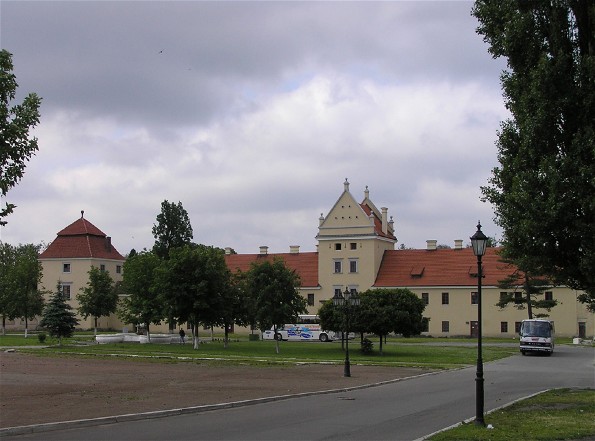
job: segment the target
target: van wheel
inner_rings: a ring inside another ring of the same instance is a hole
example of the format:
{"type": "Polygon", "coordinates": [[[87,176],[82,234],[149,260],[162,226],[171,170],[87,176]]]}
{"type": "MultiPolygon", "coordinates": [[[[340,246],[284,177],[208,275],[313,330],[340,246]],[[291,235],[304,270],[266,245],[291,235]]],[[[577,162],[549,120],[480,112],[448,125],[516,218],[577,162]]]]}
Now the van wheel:
{"type": "Polygon", "coordinates": [[[275,340],[282,341],[282,335],[280,333],[276,333],[274,338],[275,340]]]}
{"type": "Polygon", "coordinates": [[[328,335],[323,333],[324,334],[320,334],[319,339],[322,342],[327,342],[329,340],[328,335]]]}

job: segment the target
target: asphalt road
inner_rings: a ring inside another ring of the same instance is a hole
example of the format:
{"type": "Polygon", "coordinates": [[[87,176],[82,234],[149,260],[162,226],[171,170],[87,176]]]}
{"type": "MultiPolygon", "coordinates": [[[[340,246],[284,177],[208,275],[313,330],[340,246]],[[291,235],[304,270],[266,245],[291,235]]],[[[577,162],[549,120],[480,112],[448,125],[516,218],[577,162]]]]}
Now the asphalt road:
{"type": "MultiPolygon", "coordinates": [[[[17,436],[9,439],[35,440],[264,440],[414,440],[475,416],[475,367],[424,376],[386,385],[353,391],[298,398],[243,407],[193,414],[17,436]]],[[[553,356],[513,356],[484,366],[486,412],[515,400],[547,389],[563,387],[595,388],[595,349],[590,347],[558,346],[553,356]]],[[[357,366],[352,366],[352,374],[357,376],[357,366]]]]}

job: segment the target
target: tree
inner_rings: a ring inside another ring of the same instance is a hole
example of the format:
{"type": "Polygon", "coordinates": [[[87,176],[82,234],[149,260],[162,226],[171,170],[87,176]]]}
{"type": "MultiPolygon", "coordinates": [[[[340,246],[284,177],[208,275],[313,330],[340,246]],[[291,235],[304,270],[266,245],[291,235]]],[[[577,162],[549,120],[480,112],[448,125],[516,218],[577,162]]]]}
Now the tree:
{"type": "Polygon", "coordinates": [[[385,336],[392,332],[408,337],[419,334],[423,328],[423,319],[422,314],[425,308],[424,302],[411,291],[407,289],[372,289],[361,293],[361,302],[358,314],[358,326],[362,328],[362,332],[370,332],[379,336],[379,348],[381,356],[383,352],[382,342],[385,336]]]}
{"type": "Polygon", "coordinates": [[[72,336],[75,328],[78,324],[76,314],[72,311],[72,307],[65,301],[60,283],[58,282],[56,290],[52,295],[50,301],[44,309],[40,326],[48,330],[50,336],[58,338],[60,347],[62,344],[62,338],[68,338],[72,336]]]}
{"type": "Polygon", "coordinates": [[[153,250],[157,256],[163,259],[167,259],[172,248],[181,247],[190,243],[193,237],[193,232],[188,215],[181,202],[175,204],[164,200],[161,205],[161,211],[156,219],[158,224],[154,224],[152,230],[153,235],[156,240],[154,245],[153,250]]]}
{"type": "Polygon", "coordinates": [[[488,186],[482,187],[483,199],[494,205],[497,224],[503,228],[504,257],[515,263],[521,259],[529,258],[525,271],[550,277],[555,284],[562,284],[585,292],[579,298],[595,312],[595,204],[595,32],[595,3],[589,0],[503,1],[477,0],[471,13],[480,21],[477,31],[490,46],[489,51],[494,57],[507,57],[508,68],[501,77],[506,106],[512,117],[502,123],[497,142],[500,166],[494,169],[488,186]]]}
{"type": "Polygon", "coordinates": [[[229,271],[225,262],[223,250],[205,245],[190,244],[182,247],[172,248],[169,254],[169,259],[162,261],[157,271],[156,286],[163,303],[178,323],[189,323],[192,328],[194,350],[198,349],[199,343],[198,331],[200,323],[210,326],[219,322],[221,315],[221,303],[220,299],[224,292],[229,289],[229,271]]]}
{"type": "Polygon", "coordinates": [[[106,316],[116,312],[118,304],[118,297],[113,280],[108,271],[103,271],[93,265],[88,272],[89,278],[86,287],[81,288],[77,298],[79,305],[78,310],[85,320],[89,316],[93,316],[94,320],[94,332],[97,336],[97,322],[99,317],[106,316]]]}
{"type": "Polygon", "coordinates": [[[38,259],[39,245],[28,244],[16,246],[15,251],[14,267],[9,272],[9,277],[11,280],[11,291],[10,295],[12,305],[10,319],[20,317],[25,320],[25,338],[27,338],[28,330],[28,321],[31,320],[42,313],[44,304],[43,293],[37,289],[42,277],[42,266],[38,259]]]}
{"type": "MultiPolygon", "coordinates": [[[[29,136],[29,131],[39,123],[40,114],[38,110],[42,99],[34,93],[27,94],[22,103],[11,107],[11,102],[15,99],[17,86],[16,77],[13,73],[12,54],[3,48],[0,52],[0,177],[0,196],[5,197],[10,189],[16,185],[24,175],[25,165],[38,149],[37,138],[29,136]]],[[[7,224],[2,219],[11,214],[16,205],[7,203],[4,208],[0,206],[0,226],[7,224]]]]}
{"type": "MultiPolygon", "coordinates": [[[[298,314],[307,312],[307,300],[299,294],[300,279],[297,273],[287,267],[282,259],[274,259],[273,262],[267,261],[253,263],[248,271],[246,284],[248,295],[254,299],[257,326],[262,330],[273,328],[275,332],[286,323],[296,322],[298,314]]],[[[279,340],[276,340],[276,352],[279,353],[279,340]]]]}
{"type": "Polygon", "coordinates": [[[143,251],[128,258],[123,265],[123,288],[128,297],[124,298],[120,305],[118,312],[119,316],[123,321],[137,325],[144,323],[147,330],[147,337],[150,343],[150,324],[159,324],[166,317],[162,302],[155,288],[155,279],[156,271],[160,264],[160,260],[152,251],[143,251]]]}
{"type": "Polygon", "coordinates": [[[499,281],[498,287],[508,291],[502,294],[496,306],[502,309],[512,303],[518,310],[527,309],[529,319],[543,317],[547,317],[548,314],[538,312],[534,314],[534,309],[544,309],[549,311],[558,304],[557,300],[541,298],[544,294],[547,288],[551,287],[551,283],[547,278],[534,276],[530,273],[521,269],[525,266],[521,260],[516,263],[508,262],[512,271],[510,275],[504,279],[499,281]],[[521,293],[521,296],[516,296],[516,293],[521,293]]]}
{"type": "Polygon", "coordinates": [[[28,321],[42,313],[44,301],[42,292],[37,289],[42,276],[42,268],[37,258],[40,246],[31,244],[15,246],[5,243],[0,243],[0,312],[2,319],[3,335],[5,331],[5,319],[25,318],[25,339],[28,334],[28,321]]]}

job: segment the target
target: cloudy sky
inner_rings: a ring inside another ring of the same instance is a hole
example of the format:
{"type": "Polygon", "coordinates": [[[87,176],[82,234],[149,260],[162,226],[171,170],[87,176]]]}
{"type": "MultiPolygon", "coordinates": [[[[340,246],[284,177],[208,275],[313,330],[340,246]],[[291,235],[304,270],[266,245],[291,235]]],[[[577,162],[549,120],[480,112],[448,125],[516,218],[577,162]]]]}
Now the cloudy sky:
{"type": "Polygon", "coordinates": [[[471,1],[300,2],[106,1],[0,1],[1,47],[13,53],[19,100],[30,91],[42,96],[41,123],[33,133],[39,140],[39,153],[28,163],[23,181],[8,193],[7,201],[18,206],[1,231],[1,240],[12,244],[52,242],[57,232],[80,217],[80,213],[108,235],[121,253],[153,247],[151,230],[163,200],[182,203],[191,218],[195,242],[222,247],[230,246],[240,253],[257,253],[259,245],[269,245],[269,252],[289,252],[289,245],[300,245],[302,251],[315,251],[319,215],[327,215],[343,190],[343,181],[348,177],[351,193],[361,202],[366,185],[376,206],[389,208],[400,244],[423,249],[428,238],[452,246],[454,239],[469,240],[479,218],[487,235],[501,238],[501,231],[493,224],[493,208],[479,199],[497,161],[495,142],[500,121],[507,117],[498,80],[506,61],[492,59],[470,13],[471,1]]]}

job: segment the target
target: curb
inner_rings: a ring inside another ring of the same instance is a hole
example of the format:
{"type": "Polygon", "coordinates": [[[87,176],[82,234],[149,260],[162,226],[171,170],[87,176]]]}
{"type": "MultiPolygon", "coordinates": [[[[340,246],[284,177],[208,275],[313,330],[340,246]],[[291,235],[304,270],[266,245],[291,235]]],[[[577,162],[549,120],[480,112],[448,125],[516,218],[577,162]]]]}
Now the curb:
{"type": "Polygon", "coordinates": [[[443,371],[436,371],[417,375],[379,382],[344,388],[275,396],[216,404],[204,405],[172,409],[104,417],[38,424],[23,426],[0,428],[0,437],[47,432],[66,429],[87,427],[133,421],[199,413],[211,411],[241,407],[310,396],[338,393],[380,386],[407,380],[441,373],[443,371]]]}

